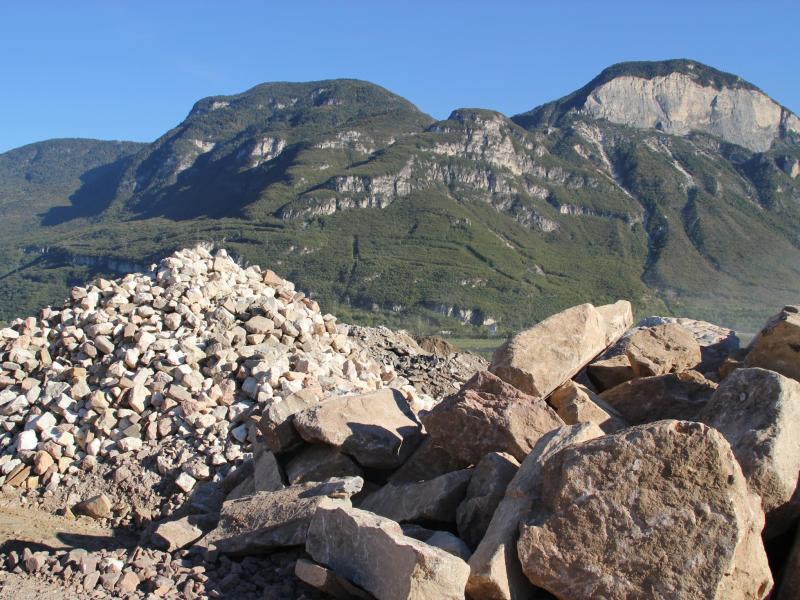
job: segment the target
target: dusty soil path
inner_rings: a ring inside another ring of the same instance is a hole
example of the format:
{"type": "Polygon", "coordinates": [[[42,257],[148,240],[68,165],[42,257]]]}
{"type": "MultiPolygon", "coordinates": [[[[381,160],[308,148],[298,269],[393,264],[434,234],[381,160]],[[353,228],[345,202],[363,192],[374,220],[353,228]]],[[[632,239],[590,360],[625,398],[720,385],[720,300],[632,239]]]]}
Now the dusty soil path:
{"type": "MultiPolygon", "coordinates": [[[[2,497],[0,501],[0,555],[13,551],[22,552],[26,547],[35,552],[41,550],[69,550],[75,548],[83,548],[91,551],[103,548],[135,547],[136,537],[127,532],[102,526],[88,517],[70,518],[52,514],[40,508],[20,504],[16,498],[2,497]]],[[[76,597],[74,591],[70,591],[61,586],[22,574],[0,571],[0,600],[59,600],[76,597]]]]}

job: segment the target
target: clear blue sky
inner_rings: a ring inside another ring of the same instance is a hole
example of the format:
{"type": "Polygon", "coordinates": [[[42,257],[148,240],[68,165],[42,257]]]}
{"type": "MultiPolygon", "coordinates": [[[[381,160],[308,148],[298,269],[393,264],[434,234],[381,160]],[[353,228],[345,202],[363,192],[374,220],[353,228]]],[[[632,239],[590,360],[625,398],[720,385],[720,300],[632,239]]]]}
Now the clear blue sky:
{"type": "Polygon", "coordinates": [[[560,2],[371,0],[361,2],[313,1],[253,2],[249,1],[205,2],[201,0],[65,1],[10,0],[0,3],[0,151],[52,137],[82,137],[151,141],[182,120],[196,100],[206,96],[239,92],[264,81],[298,81],[343,77],[371,80],[411,100],[421,109],[440,119],[460,106],[492,108],[510,115],[523,111],[579,88],[606,66],[619,61],[689,57],[742,76],[796,112],[800,111],[800,42],[797,1],[587,1],[560,2]]]}

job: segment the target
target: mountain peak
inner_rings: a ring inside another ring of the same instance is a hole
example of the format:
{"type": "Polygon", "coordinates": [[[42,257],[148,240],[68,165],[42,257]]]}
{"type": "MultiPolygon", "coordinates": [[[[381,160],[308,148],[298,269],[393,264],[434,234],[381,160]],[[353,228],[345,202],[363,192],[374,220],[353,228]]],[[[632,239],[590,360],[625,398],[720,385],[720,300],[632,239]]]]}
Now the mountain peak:
{"type": "Polygon", "coordinates": [[[514,121],[526,128],[565,123],[574,118],[602,119],[612,123],[646,129],[656,129],[672,135],[686,135],[697,130],[756,152],[766,151],[776,139],[800,133],[800,120],[753,85],[739,77],[689,59],[618,63],[606,69],[580,89],[563,98],[514,117],[514,121]]]}

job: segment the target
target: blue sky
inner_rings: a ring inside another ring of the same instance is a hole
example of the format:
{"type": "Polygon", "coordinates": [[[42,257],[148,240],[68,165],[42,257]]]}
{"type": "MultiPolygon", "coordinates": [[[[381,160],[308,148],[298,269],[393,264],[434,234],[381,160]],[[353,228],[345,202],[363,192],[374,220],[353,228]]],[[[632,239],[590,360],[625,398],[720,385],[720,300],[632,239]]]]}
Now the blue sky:
{"type": "Polygon", "coordinates": [[[571,92],[613,62],[688,57],[742,76],[794,111],[800,113],[800,38],[797,34],[797,2],[680,1],[662,2],[555,2],[374,0],[370,2],[256,2],[237,0],[214,2],[172,0],[36,2],[0,2],[0,151],[56,136],[151,141],[182,120],[196,100],[206,96],[239,92],[264,81],[301,81],[340,77],[368,79],[402,95],[433,116],[443,118],[454,108],[465,106],[492,108],[511,115],[571,92]]]}

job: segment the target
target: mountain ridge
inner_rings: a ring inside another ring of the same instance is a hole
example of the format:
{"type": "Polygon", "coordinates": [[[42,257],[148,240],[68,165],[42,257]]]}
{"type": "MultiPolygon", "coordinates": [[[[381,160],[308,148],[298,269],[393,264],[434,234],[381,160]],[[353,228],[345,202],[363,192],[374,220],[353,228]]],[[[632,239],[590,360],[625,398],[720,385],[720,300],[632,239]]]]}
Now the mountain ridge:
{"type": "MultiPolygon", "coordinates": [[[[691,127],[681,134],[611,121],[589,113],[570,113],[536,126],[522,115],[509,117],[489,109],[458,108],[437,122],[404,99],[376,85],[358,80],[325,80],[320,82],[260,84],[243,93],[199,99],[183,122],[152,143],[130,147],[131,152],[116,158],[99,186],[57,192],[37,217],[27,214],[27,232],[8,232],[0,253],[9,268],[0,278],[0,309],[6,318],[25,308],[56,300],[63,285],[117,264],[151,262],[176,247],[203,239],[222,241],[244,259],[285,268],[285,274],[341,313],[366,322],[387,319],[407,327],[488,330],[522,325],[583,299],[602,303],[629,296],[641,310],[681,313],[753,327],[780,298],[788,303],[798,292],[792,258],[800,263],[798,165],[800,150],[793,135],[775,135],[767,150],[758,151],[691,127]],[[31,300],[19,300],[16,290],[34,290],[31,300]],[[736,235],[740,247],[728,248],[730,235],[736,235]]],[[[605,69],[593,82],[615,73],[624,78],[647,67],[658,78],[671,63],[626,63],[605,69]]],[[[733,76],[702,66],[701,81],[731,83],[749,94],[758,88],[733,76]]],[[[682,71],[695,61],[672,61],[682,71]]]]}

